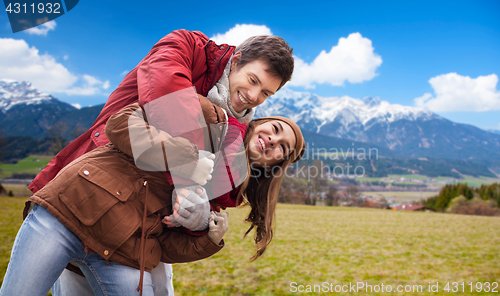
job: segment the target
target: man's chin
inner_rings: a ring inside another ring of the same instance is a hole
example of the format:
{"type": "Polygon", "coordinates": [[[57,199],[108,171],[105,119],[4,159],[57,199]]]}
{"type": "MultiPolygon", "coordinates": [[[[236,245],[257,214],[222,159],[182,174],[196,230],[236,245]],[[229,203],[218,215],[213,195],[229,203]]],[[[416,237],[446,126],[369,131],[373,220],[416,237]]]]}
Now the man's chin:
{"type": "Polygon", "coordinates": [[[245,111],[244,106],[240,106],[242,105],[238,102],[234,100],[231,100],[231,106],[233,109],[235,111],[239,113],[243,111],[244,109],[245,111]]]}
{"type": "Polygon", "coordinates": [[[234,110],[238,113],[239,113],[245,110],[245,109],[240,106],[237,107],[239,108],[234,108],[234,107],[233,105],[233,110],[234,110]]]}

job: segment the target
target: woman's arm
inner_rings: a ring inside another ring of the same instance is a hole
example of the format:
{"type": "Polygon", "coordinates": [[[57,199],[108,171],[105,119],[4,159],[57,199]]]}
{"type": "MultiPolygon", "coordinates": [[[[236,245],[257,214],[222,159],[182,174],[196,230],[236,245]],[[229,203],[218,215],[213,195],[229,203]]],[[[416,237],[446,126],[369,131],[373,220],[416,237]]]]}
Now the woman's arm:
{"type": "Polygon", "coordinates": [[[193,172],[196,167],[198,159],[198,147],[186,139],[181,137],[172,137],[167,133],[149,125],[141,108],[137,102],[124,108],[117,113],[110,117],[106,125],[106,135],[114,146],[127,155],[133,157],[138,167],[144,170],[153,171],[169,171],[181,177],[188,179],[192,176],[193,172]],[[169,157],[167,162],[167,153],[169,157]]]}
{"type": "Polygon", "coordinates": [[[222,238],[228,229],[228,213],[213,213],[210,219],[209,232],[201,236],[194,236],[181,232],[170,230],[166,230],[159,238],[162,248],[162,256],[161,261],[168,263],[180,263],[200,260],[211,256],[219,251],[224,246],[224,242],[222,238]]]}
{"type": "MultiPolygon", "coordinates": [[[[137,164],[140,164],[142,169],[158,171],[169,171],[182,178],[189,179],[192,174],[199,156],[197,148],[211,151],[210,135],[207,130],[196,130],[172,137],[169,133],[149,124],[149,117],[137,103],[129,105],[110,117],[106,126],[106,135],[114,146],[126,154],[134,158],[137,164]],[[198,145],[193,144],[192,138],[196,138],[198,145]]],[[[212,103],[206,98],[200,95],[188,103],[193,110],[199,110],[209,128],[226,123],[227,119],[222,109],[212,103]]],[[[184,124],[183,120],[190,116],[196,116],[187,112],[183,117],[170,125],[171,130],[175,124],[184,124]]],[[[186,104],[186,102],[172,102],[171,109],[175,109],[175,106],[186,104]]],[[[176,110],[171,110],[164,117],[175,117],[176,110]]],[[[182,125],[179,129],[186,128],[182,125]]]]}

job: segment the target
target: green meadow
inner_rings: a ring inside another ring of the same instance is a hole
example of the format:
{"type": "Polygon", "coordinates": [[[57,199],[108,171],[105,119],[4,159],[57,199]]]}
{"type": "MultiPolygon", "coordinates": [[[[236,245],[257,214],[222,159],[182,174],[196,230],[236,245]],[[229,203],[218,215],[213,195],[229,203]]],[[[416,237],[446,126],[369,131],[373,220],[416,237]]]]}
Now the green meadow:
{"type": "Polygon", "coordinates": [[[44,168],[53,157],[53,156],[31,155],[19,161],[15,164],[10,164],[0,163],[0,178],[6,178],[10,177],[14,174],[20,174],[24,173],[28,174],[37,175],[43,167],[44,168]]]}
{"type": "Polygon", "coordinates": [[[421,192],[413,191],[373,191],[371,192],[362,192],[362,194],[370,196],[389,199],[396,202],[417,202],[423,199],[426,199],[430,197],[438,195],[439,191],[434,192],[426,191],[419,191],[421,192]]]}
{"type": "Polygon", "coordinates": [[[479,187],[483,184],[489,185],[495,183],[500,183],[500,179],[496,178],[484,177],[480,176],[476,177],[467,175],[463,175],[461,179],[456,179],[448,177],[434,177],[432,178],[427,176],[415,174],[415,175],[410,174],[404,175],[393,175],[391,174],[386,177],[372,178],[374,177],[362,177],[355,179],[361,183],[370,182],[379,182],[392,183],[392,180],[398,180],[397,183],[411,185],[421,184],[423,183],[411,182],[407,181],[403,182],[398,181],[402,178],[409,179],[427,180],[431,178],[435,180],[434,182],[426,183],[430,186],[438,188],[443,186],[448,183],[466,183],[470,186],[479,187]]]}
{"type": "MultiPolygon", "coordinates": [[[[254,250],[251,238],[242,239],[248,225],[243,221],[248,208],[230,209],[230,229],[226,235],[226,246],[219,253],[208,259],[197,262],[174,265],[174,284],[177,295],[275,295],[316,294],[297,291],[302,288],[305,292],[308,285],[317,292],[326,285],[333,290],[321,294],[350,295],[499,295],[499,293],[487,292],[475,293],[477,282],[486,288],[486,283],[500,283],[500,218],[433,213],[411,212],[355,208],[299,206],[279,204],[277,212],[276,231],[273,241],[264,255],[255,262],[248,262],[254,250]],[[334,292],[335,287],[345,290],[349,284],[356,286],[360,283],[368,284],[375,290],[383,284],[385,290],[389,284],[392,289],[412,289],[422,287],[420,291],[396,293],[368,291],[361,289],[356,292],[334,292]],[[447,282],[460,284],[465,281],[465,292],[447,293],[444,289],[447,282]],[[428,292],[429,284],[438,286],[438,292],[428,292]],[[471,281],[475,292],[469,291],[471,281]]],[[[21,213],[25,198],[14,198],[0,197],[0,240],[0,279],[4,275],[9,258],[10,249],[21,221],[21,213]]]]}
{"type": "Polygon", "coordinates": [[[436,181],[440,181],[444,183],[448,182],[449,183],[466,183],[470,186],[477,187],[479,187],[484,184],[489,185],[495,183],[500,183],[500,179],[495,178],[483,177],[477,177],[469,176],[465,175],[464,177],[463,175],[463,179],[454,180],[454,182],[450,182],[449,178],[440,177],[436,178],[436,181]]]}
{"type": "MultiPolygon", "coordinates": [[[[373,286],[382,284],[391,286],[422,285],[424,291],[405,293],[382,293],[358,291],[358,295],[449,295],[443,290],[446,282],[482,282],[500,282],[500,276],[500,227],[500,218],[456,215],[436,213],[408,212],[358,208],[299,206],[280,204],[278,208],[275,238],[263,257],[254,262],[249,262],[248,258],[252,255],[253,247],[250,238],[242,239],[247,226],[243,221],[247,209],[230,209],[230,230],[226,237],[226,247],[212,258],[199,262],[174,265],[174,285],[179,295],[269,295],[312,294],[293,292],[301,284],[306,290],[308,285],[321,285],[325,283],[342,286],[362,282],[373,286]],[[427,292],[429,283],[440,285],[438,293],[427,292]]],[[[489,293],[468,293],[452,293],[456,295],[485,295],[489,293]]],[[[353,292],[338,293],[329,291],[325,294],[349,295],[353,292]]]]}

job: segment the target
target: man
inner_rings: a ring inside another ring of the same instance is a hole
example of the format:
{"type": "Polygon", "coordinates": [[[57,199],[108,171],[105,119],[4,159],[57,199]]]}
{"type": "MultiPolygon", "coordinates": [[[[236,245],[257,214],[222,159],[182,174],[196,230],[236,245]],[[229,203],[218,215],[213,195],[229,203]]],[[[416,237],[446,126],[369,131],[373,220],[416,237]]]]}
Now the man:
{"type": "MultiPolygon", "coordinates": [[[[104,130],[108,118],[126,106],[138,101],[142,107],[172,93],[194,87],[198,94],[208,97],[210,101],[226,110],[229,116],[235,117],[241,122],[249,122],[254,114],[254,107],[263,103],[265,99],[280,89],[291,77],[293,70],[292,50],[282,38],[274,36],[263,36],[251,37],[236,48],[226,44],[218,45],[200,32],[194,31],[178,30],[167,35],[156,44],[147,55],[124,79],[118,87],[110,96],[102,111],[90,129],[72,142],[56,155],[38,175],[28,187],[35,193],[48,183],[64,166],[85,153],[108,143],[104,130]]],[[[164,277],[171,279],[170,266],[158,266],[160,277],[156,286],[155,295],[167,295],[167,288],[161,282],[167,282],[164,277]]],[[[58,290],[65,283],[72,283],[65,278],[75,276],[65,270],[63,283],[56,283],[54,296],[61,296],[64,291],[58,290]]],[[[162,109],[151,110],[161,116],[162,109]]],[[[157,278],[153,269],[153,280],[157,278]]],[[[70,289],[71,295],[78,294],[70,289]]]]}

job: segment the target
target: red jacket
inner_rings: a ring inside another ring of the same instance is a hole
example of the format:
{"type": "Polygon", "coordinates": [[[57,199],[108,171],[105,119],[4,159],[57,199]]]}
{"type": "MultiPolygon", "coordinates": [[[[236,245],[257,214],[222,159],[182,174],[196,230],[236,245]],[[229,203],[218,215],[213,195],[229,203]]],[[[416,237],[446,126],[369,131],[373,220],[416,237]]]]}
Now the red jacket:
{"type": "MultiPolygon", "coordinates": [[[[243,138],[244,140],[247,130],[247,124],[240,123],[238,120],[233,117],[228,117],[228,129],[223,142],[221,150],[223,150],[224,162],[214,167],[213,178],[210,182],[209,191],[211,196],[216,196],[215,200],[221,208],[237,207],[242,202],[241,198],[237,203],[237,196],[241,187],[240,184],[234,184],[235,181],[242,181],[247,175],[240,176],[237,169],[238,163],[235,163],[235,155],[239,152],[241,147],[244,147],[243,138]],[[228,176],[229,177],[233,190],[228,190],[227,188],[229,184],[224,185],[228,176]]],[[[219,211],[219,209],[212,207],[212,210],[219,211]]],[[[237,162],[242,160],[236,160],[237,162]]]]}
{"type": "Polygon", "coordinates": [[[126,106],[138,101],[142,106],[162,96],[194,86],[197,93],[205,96],[222,74],[235,48],[226,44],[217,45],[201,32],[181,30],[177,30],[165,36],[152,48],[148,54],[124,79],[115,91],[111,94],[101,112],[89,130],[73,141],[56,155],[49,163],[37,176],[28,187],[33,193],[39,190],[46,184],[65,166],[78,157],[109,142],[104,131],[106,123],[109,117],[126,106]]]}
{"type": "MultiPolygon", "coordinates": [[[[238,201],[238,194],[242,185],[235,186],[233,179],[234,180],[239,180],[238,170],[234,169],[234,158],[234,154],[240,151],[240,147],[244,145],[243,140],[247,132],[247,124],[238,122],[238,120],[233,117],[228,117],[228,129],[222,144],[221,150],[224,150],[224,162],[219,163],[214,168],[213,175],[213,179],[206,185],[209,196],[217,196],[215,199],[211,200],[210,205],[212,211],[220,212],[221,208],[236,207],[240,205],[243,201],[240,197],[238,201]],[[227,188],[226,179],[228,176],[231,181],[232,190],[227,188]],[[222,184],[226,184],[222,188],[218,187],[222,184]]],[[[208,230],[200,231],[192,231],[184,227],[183,231],[194,236],[201,236],[208,232],[208,230]]],[[[169,185],[173,185],[170,181],[169,185]]]]}

